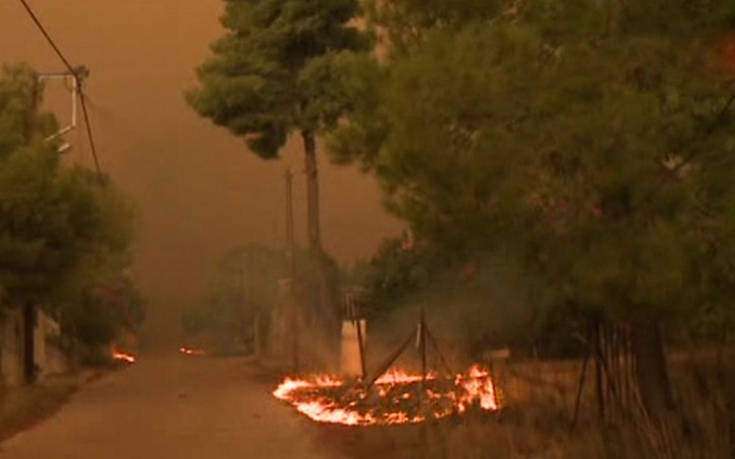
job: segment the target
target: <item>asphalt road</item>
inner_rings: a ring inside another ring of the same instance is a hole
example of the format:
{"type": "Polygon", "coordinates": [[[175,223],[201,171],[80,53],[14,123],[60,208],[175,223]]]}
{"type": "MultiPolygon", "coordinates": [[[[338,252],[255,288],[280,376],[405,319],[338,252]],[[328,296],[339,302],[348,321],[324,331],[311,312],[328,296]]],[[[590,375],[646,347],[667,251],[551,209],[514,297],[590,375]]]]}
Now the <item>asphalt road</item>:
{"type": "Polygon", "coordinates": [[[241,359],[190,358],[174,355],[168,357],[143,358],[129,368],[107,376],[84,387],[53,417],[1,444],[0,457],[16,459],[167,459],[325,458],[330,457],[316,443],[307,421],[269,395],[272,385],[257,376],[255,370],[241,359]]]}

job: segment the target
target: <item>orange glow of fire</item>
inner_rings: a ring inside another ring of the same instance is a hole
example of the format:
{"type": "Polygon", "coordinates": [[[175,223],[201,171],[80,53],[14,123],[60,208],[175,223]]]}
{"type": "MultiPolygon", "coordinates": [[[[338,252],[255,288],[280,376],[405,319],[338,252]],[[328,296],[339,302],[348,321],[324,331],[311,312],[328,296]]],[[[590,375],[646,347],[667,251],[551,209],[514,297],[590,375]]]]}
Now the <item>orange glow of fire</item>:
{"type": "MultiPolygon", "coordinates": [[[[376,380],[375,384],[381,385],[384,384],[403,384],[419,382],[424,378],[419,374],[410,374],[400,369],[392,368],[376,380]]],[[[437,379],[437,374],[433,372],[428,372],[425,379],[432,380],[437,379]]]]}
{"type": "Polygon", "coordinates": [[[314,376],[297,379],[287,378],[272,392],[275,397],[292,405],[301,413],[316,422],[354,426],[415,424],[431,419],[439,419],[455,414],[464,414],[472,405],[489,412],[498,410],[494,386],[490,373],[478,366],[474,366],[467,372],[448,379],[442,378],[436,373],[428,373],[425,382],[421,374],[413,374],[394,368],[376,380],[372,393],[362,385],[346,383],[343,379],[329,376],[314,376]]]}
{"type": "Polygon", "coordinates": [[[113,355],[112,356],[114,360],[119,361],[130,363],[130,364],[135,363],[136,359],[133,355],[126,353],[118,351],[113,351],[113,355]]]}
{"type": "Polygon", "coordinates": [[[479,366],[473,366],[469,371],[469,378],[459,374],[455,380],[455,384],[464,386],[465,392],[464,396],[459,399],[458,406],[460,413],[465,411],[467,407],[479,401],[480,406],[485,410],[493,411],[499,409],[496,400],[495,389],[492,380],[488,371],[480,368],[479,366]]]}
{"type": "Polygon", "coordinates": [[[200,349],[196,349],[185,347],[184,348],[183,346],[179,348],[179,352],[185,355],[196,356],[201,356],[206,355],[206,352],[200,349]]]}

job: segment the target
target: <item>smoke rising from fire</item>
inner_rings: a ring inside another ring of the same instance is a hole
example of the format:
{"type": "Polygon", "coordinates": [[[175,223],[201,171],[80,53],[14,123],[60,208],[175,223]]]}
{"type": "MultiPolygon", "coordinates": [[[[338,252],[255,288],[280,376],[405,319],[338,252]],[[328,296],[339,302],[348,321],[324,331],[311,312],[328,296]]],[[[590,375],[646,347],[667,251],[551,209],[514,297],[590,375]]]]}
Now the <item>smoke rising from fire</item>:
{"type": "MultiPolygon", "coordinates": [[[[369,325],[368,366],[373,367],[379,364],[380,359],[399,343],[417,322],[423,308],[428,326],[434,333],[448,357],[459,369],[482,357],[483,352],[496,347],[504,347],[527,340],[533,334],[532,330],[543,318],[545,311],[544,305],[549,303],[549,293],[543,290],[540,283],[530,279],[527,271],[521,269],[520,262],[503,253],[497,253],[484,256],[476,256],[473,262],[443,267],[439,272],[432,273],[430,281],[416,291],[400,299],[389,315],[376,318],[369,325]]],[[[403,360],[411,369],[418,366],[418,352],[409,352],[403,360]]]]}

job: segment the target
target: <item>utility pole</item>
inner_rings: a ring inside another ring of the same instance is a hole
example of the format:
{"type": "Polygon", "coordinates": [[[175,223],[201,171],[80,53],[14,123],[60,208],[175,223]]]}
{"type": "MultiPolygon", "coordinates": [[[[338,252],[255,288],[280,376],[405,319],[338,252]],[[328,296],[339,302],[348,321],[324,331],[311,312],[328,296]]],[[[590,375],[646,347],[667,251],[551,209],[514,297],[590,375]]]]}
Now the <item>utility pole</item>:
{"type": "Polygon", "coordinates": [[[292,185],[293,175],[290,169],[287,168],[285,174],[286,198],[286,241],[289,260],[289,273],[292,283],[295,279],[295,273],[296,269],[295,264],[294,229],[293,212],[293,183],[292,185]]]}
{"type": "Polygon", "coordinates": [[[247,300],[245,290],[245,278],[246,274],[245,269],[245,263],[243,254],[239,254],[237,260],[236,268],[233,272],[233,275],[237,277],[232,279],[236,282],[238,310],[239,334],[239,338],[244,344],[247,335],[246,332],[247,325],[245,319],[247,307],[247,300]]]}
{"type": "Polygon", "coordinates": [[[253,328],[254,350],[255,357],[261,358],[263,351],[262,322],[261,311],[254,298],[253,289],[253,254],[252,249],[247,251],[246,256],[246,268],[247,276],[245,285],[247,306],[254,313],[253,328]]]}
{"type": "Polygon", "coordinates": [[[285,174],[286,216],[286,244],[289,267],[288,302],[289,329],[291,353],[291,366],[293,372],[299,372],[299,308],[296,301],[295,289],[296,277],[296,268],[294,234],[293,205],[293,175],[290,169],[287,168],[285,174]]]}

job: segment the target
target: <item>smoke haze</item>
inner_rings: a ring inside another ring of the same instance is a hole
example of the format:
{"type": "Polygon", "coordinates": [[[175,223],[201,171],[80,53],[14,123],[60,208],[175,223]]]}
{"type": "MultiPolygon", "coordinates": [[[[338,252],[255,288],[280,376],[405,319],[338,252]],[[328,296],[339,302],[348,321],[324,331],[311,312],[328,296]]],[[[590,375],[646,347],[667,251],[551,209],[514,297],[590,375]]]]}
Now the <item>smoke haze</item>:
{"type": "MultiPolygon", "coordinates": [[[[196,83],[194,69],[207,56],[209,43],[223,33],[218,21],[223,4],[220,0],[128,0],[119,2],[84,0],[69,1],[35,0],[29,3],[73,65],[84,64],[92,71],[87,85],[90,113],[103,169],[129,197],[135,200],[140,211],[141,228],[136,250],[135,275],[148,301],[148,335],[171,337],[179,333],[179,312],[201,298],[214,261],[229,247],[251,242],[280,246],[285,237],[284,216],[283,170],[289,165],[297,174],[294,185],[297,236],[303,244],[305,229],[305,204],[303,170],[299,144],[291,142],[280,161],[263,162],[247,151],[243,142],[202,119],[186,106],[182,92],[196,83]]],[[[399,232],[399,224],[381,209],[378,187],[371,178],[361,175],[356,169],[330,166],[321,156],[322,221],[325,248],[342,263],[370,255],[381,239],[399,232]]],[[[0,2],[0,62],[6,64],[24,61],[42,72],[64,70],[62,65],[17,1],[0,2]]],[[[46,88],[47,104],[61,119],[68,118],[68,94],[62,84],[52,83],[46,88]]],[[[66,137],[74,147],[68,158],[92,168],[91,153],[81,128],[66,137]]]]}

